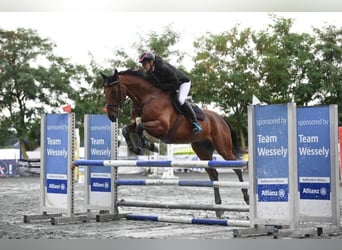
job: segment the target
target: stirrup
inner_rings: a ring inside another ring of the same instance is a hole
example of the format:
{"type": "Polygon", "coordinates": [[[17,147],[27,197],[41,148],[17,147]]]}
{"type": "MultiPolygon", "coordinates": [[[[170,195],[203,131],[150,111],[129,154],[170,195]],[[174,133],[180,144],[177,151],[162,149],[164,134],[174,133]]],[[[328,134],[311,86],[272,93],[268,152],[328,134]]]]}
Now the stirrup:
{"type": "Polygon", "coordinates": [[[202,130],[202,129],[199,123],[195,122],[192,122],[193,128],[193,133],[196,134],[200,133],[202,130]]]}

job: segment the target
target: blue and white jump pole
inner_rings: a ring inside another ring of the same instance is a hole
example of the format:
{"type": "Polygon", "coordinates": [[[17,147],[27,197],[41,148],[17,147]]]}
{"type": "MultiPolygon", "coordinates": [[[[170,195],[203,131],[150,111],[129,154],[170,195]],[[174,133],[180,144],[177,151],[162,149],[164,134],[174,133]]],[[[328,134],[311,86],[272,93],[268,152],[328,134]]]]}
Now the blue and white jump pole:
{"type": "Polygon", "coordinates": [[[213,160],[205,161],[201,160],[197,161],[168,160],[158,160],[146,161],[124,160],[75,160],[74,163],[76,166],[87,165],[95,166],[112,167],[133,167],[131,166],[140,167],[151,167],[184,168],[188,167],[193,168],[224,168],[233,169],[246,167],[247,163],[248,162],[240,160],[228,161],[219,161],[213,160]]]}

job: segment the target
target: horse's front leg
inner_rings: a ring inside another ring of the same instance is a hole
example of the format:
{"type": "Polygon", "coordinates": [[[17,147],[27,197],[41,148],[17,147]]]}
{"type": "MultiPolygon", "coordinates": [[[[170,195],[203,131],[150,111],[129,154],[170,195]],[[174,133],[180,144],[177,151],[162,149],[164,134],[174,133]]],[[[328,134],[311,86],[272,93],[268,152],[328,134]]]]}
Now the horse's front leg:
{"type": "Polygon", "coordinates": [[[132,152],[138,155],[142,154],[143,152],[142,148],[138,146],[133,142],[131,137],[130,134],[136,134],[136,123],[131,123],[133,124],[128,125],[124,127],[123,126],[122,133],[123,135],[127,144],[128,149],[132,152]]]}
{"type": "Polygon", "coordinates": [[[142,147],[147,149],[152,152],[158,153],[159,151],[158,147],[147,137],[143,134],[141,136],[137,136],[140,138],[142,145],[142,147]]]}
{"type": "Polygon", "coordinates": [[[141,119],[138,118],[136,121],[137,126],[136,129],[136,133],[141,140],[142,142],[143,147],[153,152],[159,152],[159,150],[157,146],[156,146],[154,142],[157,138],[156,135],[159,136],[164,133],[165,129],[162,126],[160,121],[158,120],[145,122],[141,122],[141,119]],[[145,130],[145,135],[144,133],[145,130]],[[151,133],[152,130],[152,135],[151,133]]]}

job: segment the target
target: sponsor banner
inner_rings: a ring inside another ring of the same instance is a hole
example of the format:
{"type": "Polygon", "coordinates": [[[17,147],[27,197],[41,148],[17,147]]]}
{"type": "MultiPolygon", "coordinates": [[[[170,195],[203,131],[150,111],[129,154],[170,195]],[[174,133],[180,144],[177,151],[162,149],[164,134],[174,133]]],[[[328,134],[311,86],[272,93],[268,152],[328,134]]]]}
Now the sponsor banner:
{"type": "Polygon", "coordinates": [[[46,174],[60,174],[67,175],[68,157],[68,114],[47,114],[46,117],[45,144],[46,170],[46,174]]]}
{"type": "Polygon", "coordinates": [[[250,176],[251,192],[255,195],[251,195],[251,224],[258,224],[267,225],[271,224],[278,225],[294,225],[294,221],[292,217],[294,207],[293,190],[293,182],[290,177],[296,167],[295,157],[292,152],[295,150],[295,141],[296,136],[295,123],[295,110],[296,106],[293,102],[286,104],[262,105],[249,106],[249,128],[248,133],[252,136],[249,136],[249,150],[251,163],[250,176]]]}
{"type": "MultiPolygon", "coordinates": [[[[102,115],[88,115],[88,119],[87,150],[87,159],[94,160],[111,160],[111,123],[106,114],[102,115]]],[[[111,174],[111,167],[89,166],[90,191],[103,192],[111,192],[111,180],[110,182],[111,174]]]]}
{"type": "Polygon", "coordinates": [[[258,201],[263,202],[288,202],[288,177],[289,173],[288,164],[288,122],[287,105],[270,105],[268,106],[256,106],[255,109],[255,153],[254,151],[256,162],[256,175],[258,182],[257,189],[258,197],[258,201]],[[262,180],[267,180],[272,182],[269,183],[262,183],[262,180]],[[282,182],[286,180],[284,183],[278,183],[279,179],[282,182]]]}
{"type": "Polygon", "coordinates": [[[297,108],[297,151],[298,173],[298,188],[297,192],[298,198],[298,217],[300,221],[311,221],[332,223],[338,225],[340,224],[339,214],[338,195],[337,170],[336,172],[338,162],[337,159],[337,107],[334,105],[326,105],[322,106],[306,107],[297,108]]]}
{"type": "Polygon", "coordinates": [[[70,185],[71,181],[71,176],[70,165],[72,158],[72,154],[70,154],[72,145],[71,132],[73,128],[73,114],[67,113],[63,114],[46,114],[42,120],[43,131],[41,140],[42,148],[41,160],[44,173],[41,176],[42,185],[46,186],[42,192],[43,202],[41,210],[45,212],[47,208],[49,212],[65,210],[69,216],[71,214],[72,206],[69,201],[71,196],[72,190],[70,185]]]}
{"type": "Polygon", "coordinates": [[[331,184],[330,185],[331,168],[330,132],[329,106],[321,106],[317,107],[313,107],[297,108],[297,142],[298,148],[297,152],[298,162],[298,176],[299,180],[298,189],[300,199],[323,200],[330,200],[331,184]]]}
{"type": "Polygon", "coordinates": [[[14,160],[0,160],[0,177],[3,176],[7,176],[5,177],[12,176],[16,176],[17,174],[17,165],[16,160],[12,159],[14,160]]]}

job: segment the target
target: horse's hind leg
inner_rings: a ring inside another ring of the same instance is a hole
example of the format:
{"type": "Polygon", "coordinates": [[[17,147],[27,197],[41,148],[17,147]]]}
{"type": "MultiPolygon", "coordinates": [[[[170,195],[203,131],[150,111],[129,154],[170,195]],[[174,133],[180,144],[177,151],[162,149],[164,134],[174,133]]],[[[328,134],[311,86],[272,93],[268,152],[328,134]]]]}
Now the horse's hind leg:
{"type": "MultiPolygon", "coordinates": [[[[196,153],[200,160],[212,160],[212,158],[214,150],[213,146],[210,141],[207,141],[203,142],[191,143],[193,149],[196,153]]],[[[207,168],[205,169],[211,181],[218,181],[218,173],[216,169],[214,168],[207,168]]],[[[219,189],[218,187],[214,187],[214,192],[215,204],[222,204],[221,196],[220,195],[219,189]]],[[[216,211],[216,216],[219,218],[223,217],[224,211],[216,211]]]]}
{"type": "MultiPolygon", "coordinates": [[[[221,133],[217,133],[217,135],[222,135],[220,136],[215,136],[214,139],[214,143],[216,147],[217,152],[226,160],[236,160],[236,156],[233,153],[233,149],[232,151],[233,146],[231,141],[228,136],[222,136],[223,132],[221,133]]],[[[241,189],[243,196],[244,200],[248,205],[249,203],[249,198],[248,189],[244,188],[241,189]]],[[[234,169],[239,181],[241,182],[245,181],[243,179],[242,170],[240,169],[234,169]]]]}

